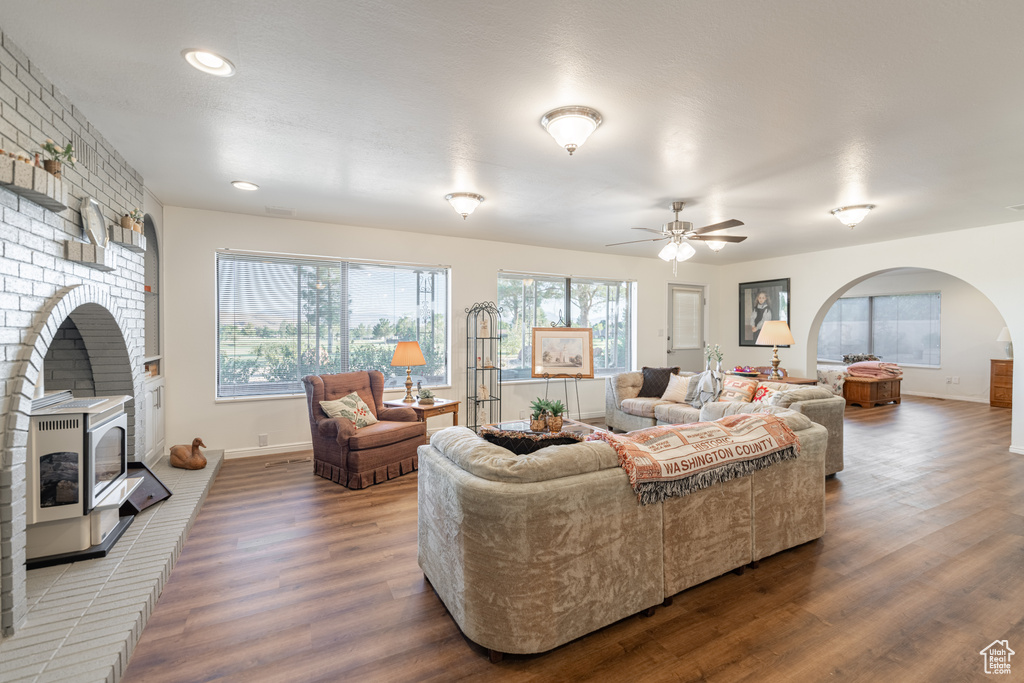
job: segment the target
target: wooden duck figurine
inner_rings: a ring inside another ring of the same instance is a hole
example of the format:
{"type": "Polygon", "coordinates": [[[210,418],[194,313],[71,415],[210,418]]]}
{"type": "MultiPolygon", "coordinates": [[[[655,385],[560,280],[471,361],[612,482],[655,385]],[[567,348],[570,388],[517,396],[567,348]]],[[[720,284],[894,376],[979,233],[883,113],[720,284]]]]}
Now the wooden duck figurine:
{"type": "Polygon", "coordinates": [[[192,442],[191,447],[187,445],[176,445],[171,447],[170,452],[170,464],[175,467],[184,469],[195,470],[201,469],[205,467],[208,462],[198,447],[203,446],[205,449],[206,445],[200,437],[196,437],[192,442]]]}

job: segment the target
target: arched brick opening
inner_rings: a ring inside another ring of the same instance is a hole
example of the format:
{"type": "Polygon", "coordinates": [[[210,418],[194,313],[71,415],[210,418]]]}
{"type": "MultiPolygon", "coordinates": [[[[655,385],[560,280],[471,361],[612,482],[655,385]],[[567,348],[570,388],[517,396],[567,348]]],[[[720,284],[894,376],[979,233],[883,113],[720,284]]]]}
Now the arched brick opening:
{"type": "Polygon", "coordinates": [[[26,523],[25,474],[29,421],[33,397],[38,383],[45,374],[44,358],[65,321],[72,321],[88,354],[92,372],[92,390],[82,391],[78,395],[128,395],[132,397],[125,405],[128,421],[128,456],[130,460],[143,453],[144,434],[140,406],[136,398],[142,395],[140,358],[120,307],[104,290],[88,285],[77,285],[59,290],[39,312],[26,336],[12,382],[13,386],[0,455],[0,473],[10,472],[11,482],[20,482],[20,486],[12,486],[12,501],[0,503],[0,542],[6,545],[1,569],[0,610],[3,632],[9,635],[24,616],[26,609],[26,523]]]}

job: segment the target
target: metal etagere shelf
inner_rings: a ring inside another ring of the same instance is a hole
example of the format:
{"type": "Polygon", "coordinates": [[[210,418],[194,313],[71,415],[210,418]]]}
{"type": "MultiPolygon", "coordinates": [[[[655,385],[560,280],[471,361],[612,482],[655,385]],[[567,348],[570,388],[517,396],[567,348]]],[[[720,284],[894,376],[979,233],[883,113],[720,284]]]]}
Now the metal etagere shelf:
{"type": "Polygon", "coordinates": [[[465,422],[469,428],[477,432],[482,425],[501,421],[501,362],[500,309],[492,302],[481,302],[467,309],[467,387],[466,396],[467,406],[465,422]]]}

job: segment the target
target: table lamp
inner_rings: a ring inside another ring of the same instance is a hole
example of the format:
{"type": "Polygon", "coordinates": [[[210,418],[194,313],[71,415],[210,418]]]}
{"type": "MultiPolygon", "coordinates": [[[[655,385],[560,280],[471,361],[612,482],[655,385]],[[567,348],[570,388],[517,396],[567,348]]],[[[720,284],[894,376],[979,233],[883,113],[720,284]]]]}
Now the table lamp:
{"type": "Polygon", "coordinates": [[[765,321],[755,342],[758,345],[773,345],[772,370],[770,376],[771,380],[781,379],[782,377],[778,370],[780,362],[778,355],[778,345],[790,345],[795,343],[790,330],[786,321],[765,321]]]}
{"type": "Polygon", "coordinates": [[[1003,327],[996,339],[997,342],[1004,342],[1006,345],[1006,354],[1008,359],[1013,359],[1012,340],[1007,327],[1003,327]]]}
{"type": "Polygon", "coordinates": [[[410,403],[415,402],[411,392],[413,384],[411,377],[411,366],[420,366],[427,365],[417,341],[405,341],[398,342],[391,362],[391,367],[397,367],[406,366],[407,370],[407,374],[405,385],[407,392],[403,402],[410,403]]]}

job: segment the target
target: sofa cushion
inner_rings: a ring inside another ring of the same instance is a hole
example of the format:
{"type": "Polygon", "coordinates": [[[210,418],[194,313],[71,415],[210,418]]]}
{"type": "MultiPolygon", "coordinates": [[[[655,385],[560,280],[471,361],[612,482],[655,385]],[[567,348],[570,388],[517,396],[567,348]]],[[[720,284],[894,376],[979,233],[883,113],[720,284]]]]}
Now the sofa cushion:
{"type": "MultiPolygon", "coordinates": [[[[784,407],[789,407],[793,402],[825,398],[831,398],[833,395],[830,390],[822,387],[810,386],[801,386],[798,388],[791,388],[777,393],[769,400],[769,405],[784,407]]],[[[800,385],[788,385],[791,387],[800,385]]]]}
{"type": "Polygon", "coordinates": [[[753,403],[767,403],[773,395],[775,395],[779,391],[763,385],[758,385],[751,400],[753,403]]]}
{"type": "Polygon", "coordinates": [[[348,442],[350,450],[364,450],[397,443],[411,438],[418,437],[422,439],[425,435],[425,425],[421,422],[378,422],[358,430],[355,434],[350,437],[348,442]]]}
{"type": "Polygon", "coordinates": [[[342,417],[352,422],[357,429],[375,424],[378,420],[370,408],[355,391],[343,397],[335,400],[320,401],[320,406],[329,418],[342,417]]]}
{"type": "Polygon", "coordinates": [[[752,399],[755,392],[758,386],[758,380],[730,375],[725,375],[722,385],[722,391],[717,401],[735,401],[749,403],[752,399]]]}
{"type": "Polygon", "coordinates": [[[668,383],[664,393],[661,396],[662,400],[678,402],[679,403],[685,403],[690,378],[688,376],[674,375],[669,375],[668,383]]]}
{"type": "Polygon", "coordinates": [[[453,426],[438,431],[431,437],[430,444],[449,460],[467,472],[481,478],[501,482],[535,482],[544,481],[618,467],[618,457],[613,448],[603,441],[581,442],[569,445],[550,446],[528,454],[518,456],[505,449],[483,439],[467,428],[453,426]]]}
{"type": "Polygon", "coordinates": [[[648,367],[642,367],[643,380],[643,384],[638,395],[639,398],[647,397],[660,398],[666,389],[670,375],[677,374],[681,368],[677,367],[652,368],[648,367]]]}
{"type": "Polygon", "coordinates": [[[693,422],[699,421],[700,410],[684,403],[672,403],[659,404],[655,406],[655,416],[659,422],[670,424],[687,424],[693,422]]]}
{"type": "Polygon", "coordinates": [[[628,414],[640,417],[651,418],[655,418],[655,407],[660,404],[671,403],[667,401],[663,401],[660,397],[655,398],[640,398],[626,399],[621,402],[621,410],[628,414]]]}

